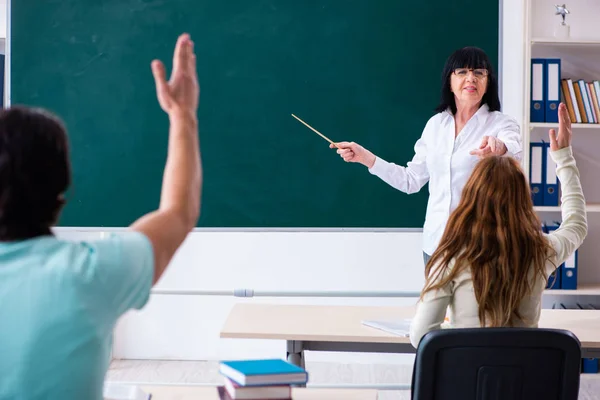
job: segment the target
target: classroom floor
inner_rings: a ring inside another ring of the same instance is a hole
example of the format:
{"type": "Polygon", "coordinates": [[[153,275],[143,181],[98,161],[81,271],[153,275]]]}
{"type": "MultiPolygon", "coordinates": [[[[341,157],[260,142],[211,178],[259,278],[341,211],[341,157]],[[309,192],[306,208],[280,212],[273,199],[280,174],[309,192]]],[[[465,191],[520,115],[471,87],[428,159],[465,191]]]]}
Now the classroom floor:
{"type": "MultiPolygon", "coordinates": [[[[218,372],[219,365],[218,361],[170,361],[148,360],[113,360],[106,379],[112,381],[153,383],[214,384],[221,384],[223,378],[218,372]]],[[[385,364],[350,364],[315,362],[307,362],[306,369],[310,371],[310,383],[315,384],[403,384],[410,383],[412,366],[385,364]]],[[[583,374],[581,381],[579,400],[595,400],[600,399],[600,374],[588,375],[583,374]]],[[[401,391],[381,390],[378,395],[379,400],[410,400],[410,391],[401,391]]]]}

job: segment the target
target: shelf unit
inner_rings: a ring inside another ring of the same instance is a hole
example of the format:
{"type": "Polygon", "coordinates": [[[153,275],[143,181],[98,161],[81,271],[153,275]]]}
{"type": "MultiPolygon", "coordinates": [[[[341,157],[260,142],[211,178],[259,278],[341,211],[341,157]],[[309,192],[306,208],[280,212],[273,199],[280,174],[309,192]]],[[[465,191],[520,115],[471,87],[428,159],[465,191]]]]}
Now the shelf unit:
{"type": "MultiPolygon", "coordinates": [[[[586,123],[572,123],[572,130],[575,131],[582,129],[593,129],[600,130],[600,124],[586,123]]],[[[557,123],[529,123],[530,129],[539,128],[543,128],[548,129],[553,128],[557,129],[558,125],[557,123]]]]}
{"type": "Polygon", "coordinates": [[[567,295],[590,296],[600,296],[600,283],[596,284],[585,284],[579,285],[577,289],[575,290],[551,289],[546,289],[544,292],[545,295],[567,295]]]}
{"type": "MultiPolygon", "coordinates": [[[[559,212],[561,211],[561,207],[559,206],[535,206],[534,209],[539,212],[559,212]]],[[[591,212],[593,213],[600,212],[600,204],[587,204],[586,206],[586,210],[589,214],[591,212]]]]}
{"type": "MultiPolygon", "coordinates": [[[[558,129],[558,123],[531,123],[530,115],[531,58],[558,58],[562,59],[561,78],[583,79],[587,81],[600,78],[600,37],[589,18],[600,21],[600,6],[590,1],[581,2],[579,9],[569,7],[573,13],[566,18],[572,27],[572,39],[562,40],[547,35],[551,30],[550,26],[559,22],[559,17],[554,15],[554,4],[549,0],[525,0],[524,5],[524,41],[523,120],[521,124],[523,137],[523,169],[528,175],[530,167],[529,149],[531,141],[548,140],[548,130],[552,128],[558,129]],[[588,19],[574,22],[575,15],[588,19]],[[573,26],[580,31],[573,36],[573,26]],[[598,36],[593,39],[588,36],[598,36]]],[[[595,245],[593,236],[600,236],[600,180],[595,181],[594,176],[600,176],[600,156],[596,156],[592,149],[600,146],[600,124],[586,123],[573,123],[572,127],[573,131],[573,147],[576,159],[580,167],[581,179],[587,201],[588,223],[588,236],[580,248],[579,257],[578,290],[546,290],[544,295],[573,295],[600,296],[600,267],[596,260],[600,259],[600,246],[595,245]]],[[[560,217],[560,206],[535,206],[536,213],[544,213],[539,218],[548,220],[560,217]]]]}
{"type": "Polygon", "coordinates": [[[571,46],[600,46],[600,40],[595,39],[591,39],[587,40],[577,39],[561,40],[553,38],[532,38],[530,41],[531,44],[543,45],[558,46],[562,46],[566,45],[571,46]]]}

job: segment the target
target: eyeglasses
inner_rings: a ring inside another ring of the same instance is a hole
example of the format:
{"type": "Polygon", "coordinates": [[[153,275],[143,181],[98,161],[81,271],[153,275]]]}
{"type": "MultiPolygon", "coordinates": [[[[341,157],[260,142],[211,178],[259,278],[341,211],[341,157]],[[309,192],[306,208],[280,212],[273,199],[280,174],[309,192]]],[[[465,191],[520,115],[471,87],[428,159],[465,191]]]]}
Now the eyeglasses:
{"type": "Polygon", "coordinates": [[[488,76],[488,70],[486,69],[480,69],[458,68],[454,70],[454,74],[459,77],[465,77],[467,76],[469,71],[473,71],[473,75],[478,78],[484,78],[488,76]]]}

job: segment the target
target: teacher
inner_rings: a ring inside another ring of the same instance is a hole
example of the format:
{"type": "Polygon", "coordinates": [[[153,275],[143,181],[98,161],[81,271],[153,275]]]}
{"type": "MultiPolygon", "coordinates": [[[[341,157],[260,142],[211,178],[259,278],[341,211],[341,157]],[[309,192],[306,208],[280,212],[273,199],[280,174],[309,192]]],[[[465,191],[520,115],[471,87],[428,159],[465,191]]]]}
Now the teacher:
{"type": "Polygon", "coordinates": [[[429,119],[420,138],[414,146],[415,154],[412,160],[404,167],[385,161],[355,142],[341,142],[329,146],[338,148],[337,153],[347,162],[362,163],[372,173],[393,187],[408,194],[416,193],[428,182],[430,191],[423,231],[423,257],[426,264],[440,241],[450,214],[457,206],[464,186],[478,160],[489,155],[507,155],[520,160],[522,151],[520,129],[515,119],[500,112],[501,106],[498,93],[498,83],[489,58],[483,50],[475,47],[466,47],[456,51],[447,59],[442,75],[441,101],[435,110],[436,114],[429,119]]]}

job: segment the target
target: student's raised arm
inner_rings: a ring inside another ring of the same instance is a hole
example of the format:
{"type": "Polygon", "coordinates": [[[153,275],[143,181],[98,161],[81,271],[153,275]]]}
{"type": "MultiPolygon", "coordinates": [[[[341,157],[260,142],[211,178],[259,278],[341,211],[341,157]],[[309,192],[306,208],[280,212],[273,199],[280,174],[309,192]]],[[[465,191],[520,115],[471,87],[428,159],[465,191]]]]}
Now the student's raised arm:
{"type": "Polygon", "coordinates": [[[193,42],[187,33],[178,38],[174,52],[173,67],[170,80],[166,81],[165,67],[160,61],[154,60],[151,66],[155,81],[158,100],[161,107],[168,115],[170,123],[168,154],[163,179],[159,209],[145,215],[131,225],[131,229],[142,233],[151,241],[154,255],[154,276],[153,283],[157,283],[173,256],[188,234],[194,227],[199,217],[202,182],[201,164],[199,147],[197,113],[199,97],[199,88],[193,42]]]}
{"type": "Polygon", "coordinates": [[[582,243],[587,234],[587,220],[585,199],[583,193],[578,169],[572,152],[571,143],[572,132],[570,119],[565,105],[562,102],[559,106],[559,126],[558,135],[553,128],[549,133],[551,148],[551,155],[557,166],[557,175],[560,182],[562,191],[561,202],[562,222],[559,228],[548,236],[556,253],[556,266],[562,264],[582,243]]]}

